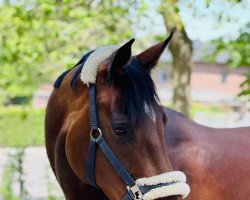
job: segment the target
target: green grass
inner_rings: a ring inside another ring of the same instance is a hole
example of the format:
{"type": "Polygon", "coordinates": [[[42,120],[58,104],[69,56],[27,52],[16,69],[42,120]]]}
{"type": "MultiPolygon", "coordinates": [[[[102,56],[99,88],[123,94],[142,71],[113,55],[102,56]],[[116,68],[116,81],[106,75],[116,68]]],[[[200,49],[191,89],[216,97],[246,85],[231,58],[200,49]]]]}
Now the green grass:
{"type": "MultiPolygon", "coordinates": [[[[209,104],[194,102],[193,101],[191,105],[191,109],[190,113],[192,119],[196,114],[200,112],[212,115],[215,115],[223,113],[227,113],[232,112],[232,109],[227,106],[226,106],[222,104],[209,104]]],[[[173,109],[173,105],[170,103],[165,103],[163,102],[162,104],[167,107],[173,109]]]]}
{"type": "Polygon", "coordinates": [[[193,102],[191,106],[191,117],[194,117],[198,112],[202,112],[210,115],[215,115],[223,113],[227,113],[232,112],[232,109],[227,106],[220,104],[209,104],[193,102]]]}
{"type": "Polygon", "coordinates": [[[12,107],[0,107],[0,147],[21,147],[30,145],[35,146],[44,146],[44,109],[36,110],[30,108],[26,108],[18,107],[10,106],[12,107]]]}

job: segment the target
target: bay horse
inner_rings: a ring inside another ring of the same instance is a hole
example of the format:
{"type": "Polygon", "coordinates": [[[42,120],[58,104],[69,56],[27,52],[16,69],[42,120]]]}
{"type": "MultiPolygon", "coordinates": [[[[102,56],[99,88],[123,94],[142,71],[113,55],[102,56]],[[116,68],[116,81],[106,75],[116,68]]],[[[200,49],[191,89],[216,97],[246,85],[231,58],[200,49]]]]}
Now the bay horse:
{"type": "Polygon", "coordinates": [[[45,137],[47,154],[53,171],[62,189],[67,200],[88,199],[92,200],[107,199],[115,200],[122,199],[155,199],[178,200],[186,197],[190,200],[244,200],[250,196],[250,127],[233,129],[214,129],[196,124],[180,113],[161,106],[150,73],[157,63],[159,58],[171,39],[172,33],[166,40],[155,45],[135,56],[131,56],[131,48],[134,38],[122,46],[115,45],[102,47],[83,56],[81,60],[71,69],[65,72],[56,80],[54,89],[47,105],[45,121],[45,137]],[[189,191],[189,185],[192,191],[188,197],[189,191]]]}

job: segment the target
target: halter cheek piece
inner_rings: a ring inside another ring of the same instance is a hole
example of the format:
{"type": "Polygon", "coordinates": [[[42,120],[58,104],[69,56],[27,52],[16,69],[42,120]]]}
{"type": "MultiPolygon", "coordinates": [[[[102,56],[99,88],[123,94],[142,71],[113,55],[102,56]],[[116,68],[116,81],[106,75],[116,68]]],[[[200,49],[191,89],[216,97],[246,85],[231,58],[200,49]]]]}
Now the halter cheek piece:
{"type": "Polygon", "coordinates": [[[90,124],[91,128],[87,159],[87,177],[89,184],[98,188],[95,179],[95,165],[96,149],[97,145],[98,145],[106,157],[123,180],[126,183],[127,191],[122,200],[146,199],[146,200],[158,198],[166,196],[181,195],[185,198],[188,194],[190,190],[188,185],[185,183],[186,179],[185,175],[181,172],[174,172],[166,173],[152,177],[138,179],[135,181],[122,165],[113,152],[105,140],[99,127],[98,118],[97,108],[96,103],[96,88],[95,84],[89,84],[89,96],[90,118],[90,124]]]}
{"type": "Polygon", "coordinates": [[[135,181],[119,161],[115,155],[106,142],[102,135],[102,133],[99,127],[98,118],[98,116],[96,104],[96,87],[94,84],[90,84],[89,89],[89,95],[90,117],[90,126],[91,124],[90,140],[87,159],[87,178],[89,183],[94,186],[98,188],[98,187],[95,180],[95,164],[96,150],[96,146],[98,145],[106,157],[110,162],[115,169],[126,184],[128,191],[123,199],[140,199],[142,198],[142,194],[139,188],[136,184],[135,181]],[[94,134],[98,134],[97,138],[96,136],[95,138],[94,134]]]}

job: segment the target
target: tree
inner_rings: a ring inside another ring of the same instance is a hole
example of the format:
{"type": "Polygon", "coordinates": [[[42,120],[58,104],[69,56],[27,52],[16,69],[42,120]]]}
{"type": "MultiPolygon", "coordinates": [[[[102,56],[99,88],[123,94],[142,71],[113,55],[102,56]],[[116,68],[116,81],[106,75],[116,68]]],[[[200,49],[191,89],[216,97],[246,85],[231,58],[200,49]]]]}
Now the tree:
{"type": "Polygon", "coordinates": [[[0,42],[1,46],[0,57],[0,62],[1,70],[0,77],[1,97],[6,96],[10,98],[23,97],[30,97],[35,89],[41,82],[54,80],[55,76],[65,68],[69,68],[74,65],[84,52],[105,44],[113,44],[120,43],[131,36],[130,22],[128,18],[122,17],[127,15],[131,1],[93,1],[41,0],[26,1],[21,0],[19,1],[5,1],[0,4],[0,42]]]}
{"type": "Polygon", "coordinates": [[[178,2],[177,0],[161,0],[161,4],[159,10],[164,19],[165,24],[167,31],[175,30],[175,32],[171,42],[169,48],[173,57],[172,77],[173,83],[173,105],[176,110],[181,112],[189,117],[190,111],[190,80],[192,68],[192,42],[189,38],[186,32],[182,21],[179,13],[178,2]]]}
{"type": "MultiPolygon", "coordinates": [[[[187,2],[179,0],[161,0],[159,12],[162,16],[164,20],[166,29],[169,31],[173,30],[175,27],[175,34],[169,47],[170,50],[173,57],[173,66],[172,70],[173,88],[173,105],[175,109],[189,116],[190,98],[190,80],[192,69],[192,42],[186,32],[185,27],[180,16],[180,4],[185,4],[185,7],[192,8],[193,16],[199,18],[207,17],[208,13],[201,13],[197,7],[196,8],[197,1],[187,1],[187,2]]],[[[248,58],[249,57],[246,52],[249,52],[249,47],[246,43],[246,33],[233,44],[232,42],[226,43],[220,38],[217,43],[217,48],[219,51],[226,48],[232,53],[239,58],[243,57],[248,58]],[[240,48],[242,50],[236,51],[235,48],[232,52],[233,46],[239,48],[239,44],[240,40],[245,40],[241,42],[242,46],[240,48]],[[243,56],[238,56],[241,54],[243,56]]],[[[217,25],[219,26],[223,23],[231,21],[237,21],[237,19],[231,19],[231,17],[228,13],[224,13],[223,8],[211,10],[210,8],[218,2],[211,0],[207,0],[202,3],[206,10],[210,12],[214,16],[211,16],[217,25]]],[[[227,7],[232,7],[241,3],[243,5],[244,1],[238,0],[225,0],[223,4],[227,4],[227,7]]],[[[242,95],[249,94],[249,74],[247,80],[242,84],[243,90],[242,95]]],[[[231,66],[236,61],[229,60],[228,62],[231,66]]]]}

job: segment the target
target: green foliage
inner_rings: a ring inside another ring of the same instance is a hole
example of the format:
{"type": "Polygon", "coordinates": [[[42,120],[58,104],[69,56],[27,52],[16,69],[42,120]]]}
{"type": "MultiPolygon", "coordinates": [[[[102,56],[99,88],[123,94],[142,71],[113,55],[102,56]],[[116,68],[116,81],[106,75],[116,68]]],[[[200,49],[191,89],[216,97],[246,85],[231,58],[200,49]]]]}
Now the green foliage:
{"type": "MultiPolygon", "coordinates": [[[[242,32],[236,40],[224,41],[223,38],[213,41],[213,42],[216,46],[216,51],[214,55],[214,60],[218,55],[222,54],[225,54],[229,56],[227,63],[232,68],[240,66],[250,66],[250,35],[247,29],[245,29],[244,32],[242,32]]],[[[249,23],[249,27],[250,29],[250,25],[249,23]]]]}
{"type": "Polygon", "coordinates": [[[15,107],[0,107],[0,147],[9,147],[7,146],[16,147],[21,147],[30,145],[39,146],[45,145],[44,144],[44,110],[34,110],[29,108],[15,107]]]}
{"type": "Polygon", "coordinates": [[[249,72],[245,75],[245,81],[241,84],[242,90],[240,94],[238,95],[248,97],[249,102],[250,100],[250,24],[248,24],[247,27],[242,30],[238,38],[234,39],[236,40],[225,41],[221,38],[217,40],[214,40],[213,43],[216,47],[216,51],[213,53],[211,57],[213,61],[216,60],[217,56],[222,55],[220,54],[227,55],[229,58],[226,63],[229,67],[234,68],[242,66],[249,68],[249,72]]]}
{"type": "Polygon", "coordinates": [[[250,101],[250,72],[249,72],[244,76],[246,76],[246,80],[240,85],[243,89],[242,92],[240,92],[239,96],[246,96],[248,97],[248,101],[250,101]]]}
{"type": "Polygon", "coordinates": [[[33,1],[5,1],[0,4],[0,63],[1,67],[0,80],[0,87],[4,90],[0,92],[1,97],[20,97],[31,96],[35,88],[43,81],[49,81],[54,80],[55,76],[65,68],[70,68],[80,57],[83,53],[100,45],[116,43],[121,43],[131,36],[130,21],[127,17],[130,5],[132,1],[84,1],[54,0],[50,1],[46,0],[35,0],[33,1]]]}

